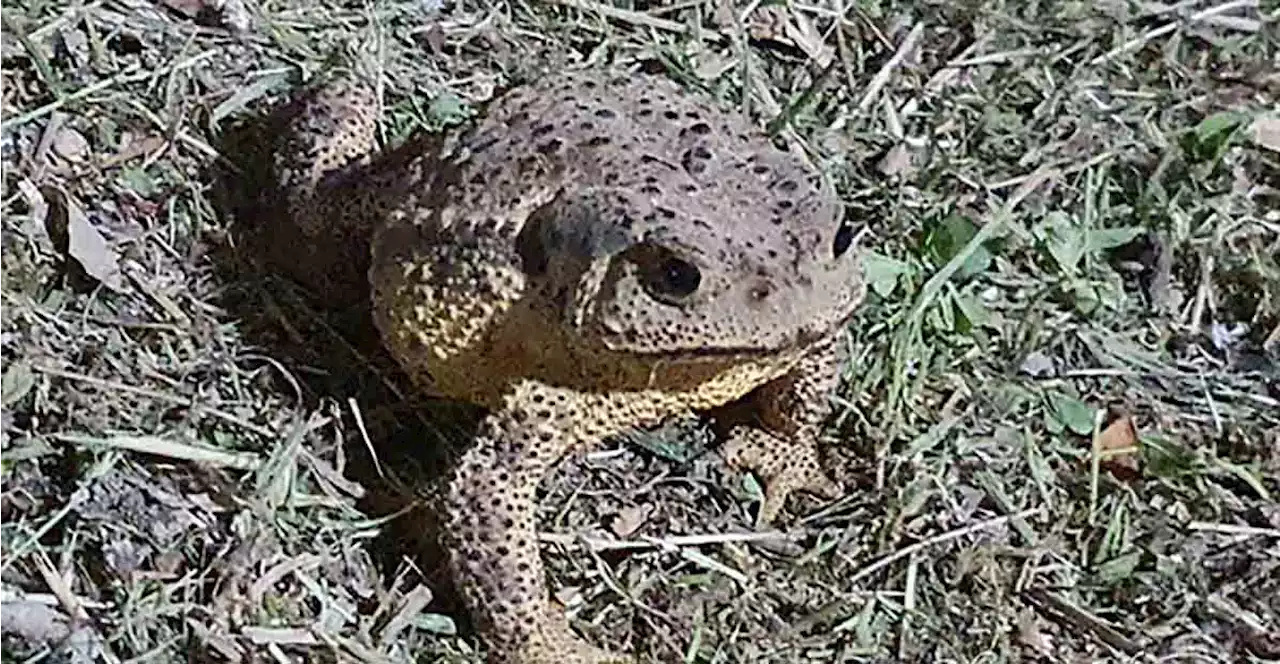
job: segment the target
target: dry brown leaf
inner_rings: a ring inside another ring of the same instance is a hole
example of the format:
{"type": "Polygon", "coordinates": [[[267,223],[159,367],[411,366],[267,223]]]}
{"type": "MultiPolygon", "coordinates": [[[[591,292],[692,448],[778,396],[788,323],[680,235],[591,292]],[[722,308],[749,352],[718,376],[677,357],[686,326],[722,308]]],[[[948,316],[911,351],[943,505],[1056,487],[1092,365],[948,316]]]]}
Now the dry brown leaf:
{"type": "Polygon", "coordinates": [[[1138,450],[1138,438],[1136,428],[1130,416],[1124,415],[1113,421],[1100,432],[1097,444],[1099,454],[1103,456],[1100,465],[1118,479],[1129,481],[1139,477],[1138,450]]]}
{"type": "Polygon", "coordinates": [[[1050,657],[1053,653],[1052,638],[1041,631],[1038,618],[1035,612],[1029,609],[1025,609],[1019,613],[1017,618],[1018,630],[1018,640],[1041,656],[1050,657]]]}
{"type": "Polygon", "coordinates": [[[90,152],[90,144],[83,134],[73,128],[63,127],[58,130],[52,140],[52,152],[62,159],[68,162],[82,162],[90,152]]]}
{"type": "Polygon", "coordinates": [[[1252,139],[1257,145],[1276,152],[1280,152],[1280,115],[1267,115],[1256,118],[1251,129],[1252,139]]]}
{"type": "Polygon", "coordinates": [[[204,0],[159,0],[159,4],[171,10],[179,15],[189,19],[197,17],[201,11],[208,3],[204,0]]]}
{"type": "Polygon", "coordinates": [[[120,268],[117,255],[101,232],[95,227],[81,208],[69,195],[64,200],[67,215],[68,255],[80,264],[88,275],[115,292],[124,292],[124,280],[120,268]]]}
{"type": "Polygon", "coordinates": [[[167,142],[163,137],[152,134],[141,135],[130,132],[124,132],[121,139],[121,146],[116,154],[107,159],[103,166],[110,167],[132,160],[137,157],[151,154],[165,147],[167,142]]]}
{"type": "Polygon", "coordinates": [[[878,166],[879,170],[885,175],[892,177],[910,174],[913,170],[913,156],[909,147],[903,143],[898,143],[887,153],[878,166]]]}
{"type": "Polygon", "coordinates": [[[621,538],[626,538],[638,531],[647,519],[650,509],[638,506],[630,506],[623,508],[616,513],[610,523],[610,528],[615,535],[621,538]]]}
{"type": "Polygon", "coordinates": [[[29,210],[29,217],[23,229],[27,236],[33,239],[45,249],[52,250],[54,245],[48,230],[47,221],[49,214],[49,205],[44,193],[29,179],[24,178],[17,183],[18,190],[29,210]]]}
{"type": "Polygon", "coordinates": [[[829,65],[833,59],[835,54],[834,49],[823,42],[821,34],[813,25],[805,15],[799,12],[793,12],[791,22],[786,25],[786,33],[793,43],[821,68],[829,65]]]}
{"type": "MultiPolygon", "coordinates": [[[[834,49],[823,42],[821,34],[812,24],[805,15],[781,5],[756,6],[745,18],[743,27],[752,39],[777,42],[798,49],[820,66],[826,67],[834,57],[834,49]]],[[[718,3],[712,21],[726,31],[735,31],[738,19],[732,13],[735,9],[728,3],[718,3]]]]}
{"type": "Polygon", "coordinates": [[[4,601],[3,609],[0,613],[0,633],[13,636],[32,644],[54,643],[66,638],[70,633],[68,616],[55,608],[41,603],[21,600],[4,601]]]}

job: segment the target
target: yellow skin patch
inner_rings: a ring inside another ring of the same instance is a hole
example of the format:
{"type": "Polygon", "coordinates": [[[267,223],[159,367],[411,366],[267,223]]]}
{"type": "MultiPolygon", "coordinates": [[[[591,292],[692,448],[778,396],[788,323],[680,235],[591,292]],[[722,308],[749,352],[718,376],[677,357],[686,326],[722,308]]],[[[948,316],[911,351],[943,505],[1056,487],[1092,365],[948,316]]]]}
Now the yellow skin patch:
{"type": "Polygon", "coordinates": [[[275,166],[296,224],[313,232],[373,234],[370,275],[374,318],[388,348],[413,378],[435,393],[487,407],[477,438],[452,470],[445,488],[443,541],[453,573],[493,664],[590,664],[632,661],[586,643],[572,633],[562,614],[550,606],[535,536],[535,489],[560,458],[637,425],[649,425],[679,412],[711,410],[735,401],[754,408],[759,426],[732,428],[724,451],[730,465],[761,474],[767,488],[760,521],[773,520],[795,489],[832,497],[838,488],[818,466],[817,438],[842,359],[838,335],[866,292],[853,250],[855,239],[830,190],[795,157],[776,148],[749,121],[690,96],[665,79],[563,72],[498,98],[449,155],[436,154],[429,140],[418,140],[389,153],[372,154],[376,99],[367,89],[346,82],[321,89],[302,105],[275,166]]]}

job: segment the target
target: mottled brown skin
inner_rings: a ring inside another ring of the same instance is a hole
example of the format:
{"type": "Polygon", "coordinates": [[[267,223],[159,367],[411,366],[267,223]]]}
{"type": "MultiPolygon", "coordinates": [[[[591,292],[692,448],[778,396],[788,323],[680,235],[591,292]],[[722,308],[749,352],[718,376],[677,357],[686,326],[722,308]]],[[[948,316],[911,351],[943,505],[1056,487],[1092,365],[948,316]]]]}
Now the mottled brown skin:
{"type": "Polygon", "coordinates": [[[535,488],[561,457],[631,427],[747,399],[757,408],[759,425],[732,428],[725,452],[731,465],[760,473],[768,489],[760,520],[771,520],[797,488],[832,497],[838,488],[818,467],[817,439],[841,362],[839,333],[864,295],[851,228],[843,224],[834,196],[799,159],[774,147],[750,122],[688,95],[663,78],[576,73],[556,75],[500,97],[446,158],[421,143],[370,160],[378,104],[369,91],[342,83],[307,101],[276,165],[298,225],[325,234],[330,224],[375,232],[370,273],[375,320],[391,352],[426,389],[488,407],[476,440],[453,470],[446,486],[444,541],[458,586],[479,627],[492,663],[575,664],[631,661],[589,645],[572,634],[562,613],[550,606],[535,536],[535,488]]]}

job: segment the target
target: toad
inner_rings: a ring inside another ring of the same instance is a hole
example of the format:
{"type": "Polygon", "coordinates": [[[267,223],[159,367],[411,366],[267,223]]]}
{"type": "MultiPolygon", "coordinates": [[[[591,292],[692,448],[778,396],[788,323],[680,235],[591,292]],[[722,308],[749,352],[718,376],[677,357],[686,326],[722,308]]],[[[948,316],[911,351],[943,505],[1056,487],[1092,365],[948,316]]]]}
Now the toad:
{"type": "Polygon", "coordinates": [[[389,351],[425,390],[486,408],[476,438],[446,478],[442,539],[453,575],[493,664],[589,664],[628,661],[573,635],[564,616],[549,600],[536,538],[535,491],[559,459],[626,430],[684,413],[747,403],[758,416],[729,430],[723,451],[730,466],[759,474],[766,488],[759,521],[772,521],[796,489],[832,498],[839,488],[819,467],[817,440],[842,363],[840,333],[866,294],[855,248],[861,230],[845,219],[833,190],[800,158],[777,147],[748,120],[659,77],[563,71],[502,94],[489,104],[482,118],[446,150],[423,138],[381,154],[374,143],[379,106],[372,89],[345,79],[320,87],[298,107],[273,164],[291,216],[307,237],[371,235],[368,270],[374,320],[389,351]]]}

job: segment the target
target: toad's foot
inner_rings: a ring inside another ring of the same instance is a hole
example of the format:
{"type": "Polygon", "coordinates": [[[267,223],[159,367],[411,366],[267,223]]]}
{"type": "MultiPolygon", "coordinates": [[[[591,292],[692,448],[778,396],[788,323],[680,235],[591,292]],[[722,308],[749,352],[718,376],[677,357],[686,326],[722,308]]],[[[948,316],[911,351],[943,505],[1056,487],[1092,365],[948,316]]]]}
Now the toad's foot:
{"type": "Polygon", "coordinates": [[[757,527],[769,524],[776,520],[790,495],[797,490],[807,492],[827,500],[837,498],[841,492],[841,487],[820,468],[816,441],[804,436],[780,437],[761,429],[747,426],[737,426],[731,432],[724,448],[725,461],[735,469],[755,472],[765,482],[765,495],[757,519],[757,527]]]}
{"type": "Polygon", "coordinates": [[[545,606],[544,618],[541,625],[520,644],[492,649],[489,654],[489,664],[635,664],[633,658],[606,650],[587,643],[573,633],[565,616],[563,608],[553,602],[545,606]]]}
{"type": "Polygon", "coordinates": [[[577,394],[526,380],[513,388],[501,405],[482,421],[476,440],[452,471],[444,502],[447,523],[442,534],[455,581],[476,623],[492,664],[603,664],[628,660],[592,646],[572,634],[563,612],[550,608],[536,536],[535,490],[542,478],[563,454],[594,436],[586,435],[580,421],[577,394]]]}
{"type": "Polygon", "coordinates": [[[291,105],[292,116],[283,132],[272,165],[276,182],[286,202],[289,215],[308,238],[315,238],[369,223],[366,210],[360,209],[362,201],[337,185],[370,160],[375,152],[379,100],[374,90],[354,79],[336,77],[326,83],[309,89],[291,105]]]}

